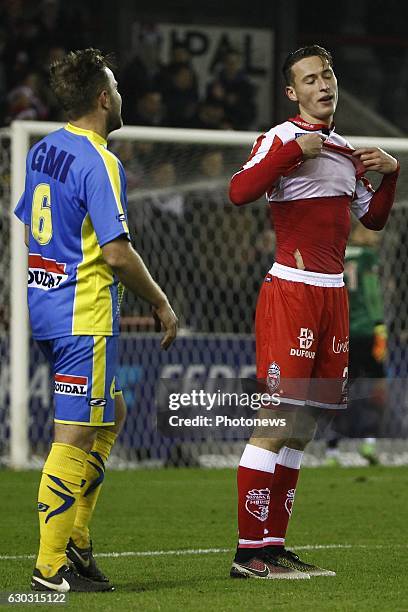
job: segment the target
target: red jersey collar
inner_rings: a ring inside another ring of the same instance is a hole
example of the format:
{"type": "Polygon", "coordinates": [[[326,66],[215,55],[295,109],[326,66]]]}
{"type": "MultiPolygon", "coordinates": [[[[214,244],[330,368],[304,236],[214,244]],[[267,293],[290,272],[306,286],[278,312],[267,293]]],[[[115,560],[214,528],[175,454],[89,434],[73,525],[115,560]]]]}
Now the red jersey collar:
{"type": "Polygon", "coordinates": [[[329,128],[326,124],[316,123],[311,123],[307,122],[299,115],[289,119],[289,121],[301,128],[310,131],[317,131],[324,130],[333,131],[335,127],[333,122],[329,128]]]}
{"type": "MultiPolygon", "coordinates": [[[[363,176],[366,171],[365,167],[360,160],[360,159],[352,155],[355,149],[348,146],[337,145],[330,142],[325,141],[322,146],[347,157],[354,165],[356,172],[356,178],[359,179],[363,176]]],[[[288,120],[300,128],[310,131],[321,131],[329,137],[334,128],[334,123],[331,124],[330,128],[324,124],[314,124],[306,122],[299,114],[295,117],[288,120]]]]}

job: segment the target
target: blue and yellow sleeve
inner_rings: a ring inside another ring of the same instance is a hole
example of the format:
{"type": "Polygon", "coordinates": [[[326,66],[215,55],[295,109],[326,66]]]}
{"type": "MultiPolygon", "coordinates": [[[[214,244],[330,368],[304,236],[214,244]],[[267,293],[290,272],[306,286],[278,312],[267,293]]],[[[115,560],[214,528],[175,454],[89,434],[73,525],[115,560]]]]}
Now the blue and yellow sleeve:
{"type": "Polygon", "coordinates": [[[129,240],[129,231],[127,221],[126,188],[123,169],[118,159],[111,153],[101,147],[98,151],[99,155],[86,175],[85,192],[86,204],[100,247],[124,234],[129,240]]]}

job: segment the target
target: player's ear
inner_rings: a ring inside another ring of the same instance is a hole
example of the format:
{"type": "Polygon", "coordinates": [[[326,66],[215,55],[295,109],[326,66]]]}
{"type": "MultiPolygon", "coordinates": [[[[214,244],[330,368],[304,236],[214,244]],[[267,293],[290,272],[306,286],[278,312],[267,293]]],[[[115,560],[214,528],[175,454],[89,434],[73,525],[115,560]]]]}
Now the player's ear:
{"type": "Polygon", "coordinates": [[[99,101],[102,107],[102,108],[106,110],[110,108],[110,95],[107,89],[103,89],[105,90],[102,90],[98,97],[98,101],[99,101]]]}
{"type": "Polygon", "coordinates": [[[298,100],[298,99],[294,89],[292,86],[286,86],[285,88],[285,92],[290,101],[297,102],[298,100]]]}

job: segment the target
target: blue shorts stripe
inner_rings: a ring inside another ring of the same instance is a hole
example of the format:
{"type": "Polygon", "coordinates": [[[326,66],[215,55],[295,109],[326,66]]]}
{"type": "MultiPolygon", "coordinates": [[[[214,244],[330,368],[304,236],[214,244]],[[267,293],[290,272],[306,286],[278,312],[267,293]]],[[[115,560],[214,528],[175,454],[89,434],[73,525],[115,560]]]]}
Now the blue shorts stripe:
{"type": "Polygon", "coordinates": [[[117,366],[117,337],[111,336],[69,336],[50,340],[38,341],[39,346],[51,364],[54,377],[55,409],[55,422],[78,424],[95,426],[112,425],[115,420],[115,395],[117,388],[115,381],[117,366]]]}

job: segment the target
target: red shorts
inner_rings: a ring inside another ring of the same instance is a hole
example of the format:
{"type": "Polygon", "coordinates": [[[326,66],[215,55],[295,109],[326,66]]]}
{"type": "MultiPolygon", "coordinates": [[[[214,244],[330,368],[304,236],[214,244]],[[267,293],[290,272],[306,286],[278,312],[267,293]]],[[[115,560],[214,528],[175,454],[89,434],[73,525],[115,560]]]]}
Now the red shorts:
{"type": "Polygon", "coordinates": [[[299,271],[274,264],[280,275],[287,275],[296,280],[287,280],[268,273],[261,288],[256,309],[256,348],[257,378],[265,381],[270,392],[280,392],[283,403],[304,404],[325,408],[344,408],[347,403],[347,388],[349,333],[348,297],[346,286],[338,286],[342,282],[341,275],[325,275],[299,271]],[[299,282],[296,277],[305,278],[307,282],[299,282]],[[326,286],[317,286],[308,282],[316,282],[326,286]],[[332,281],[336,286],[327,286],[332,281]]]}

